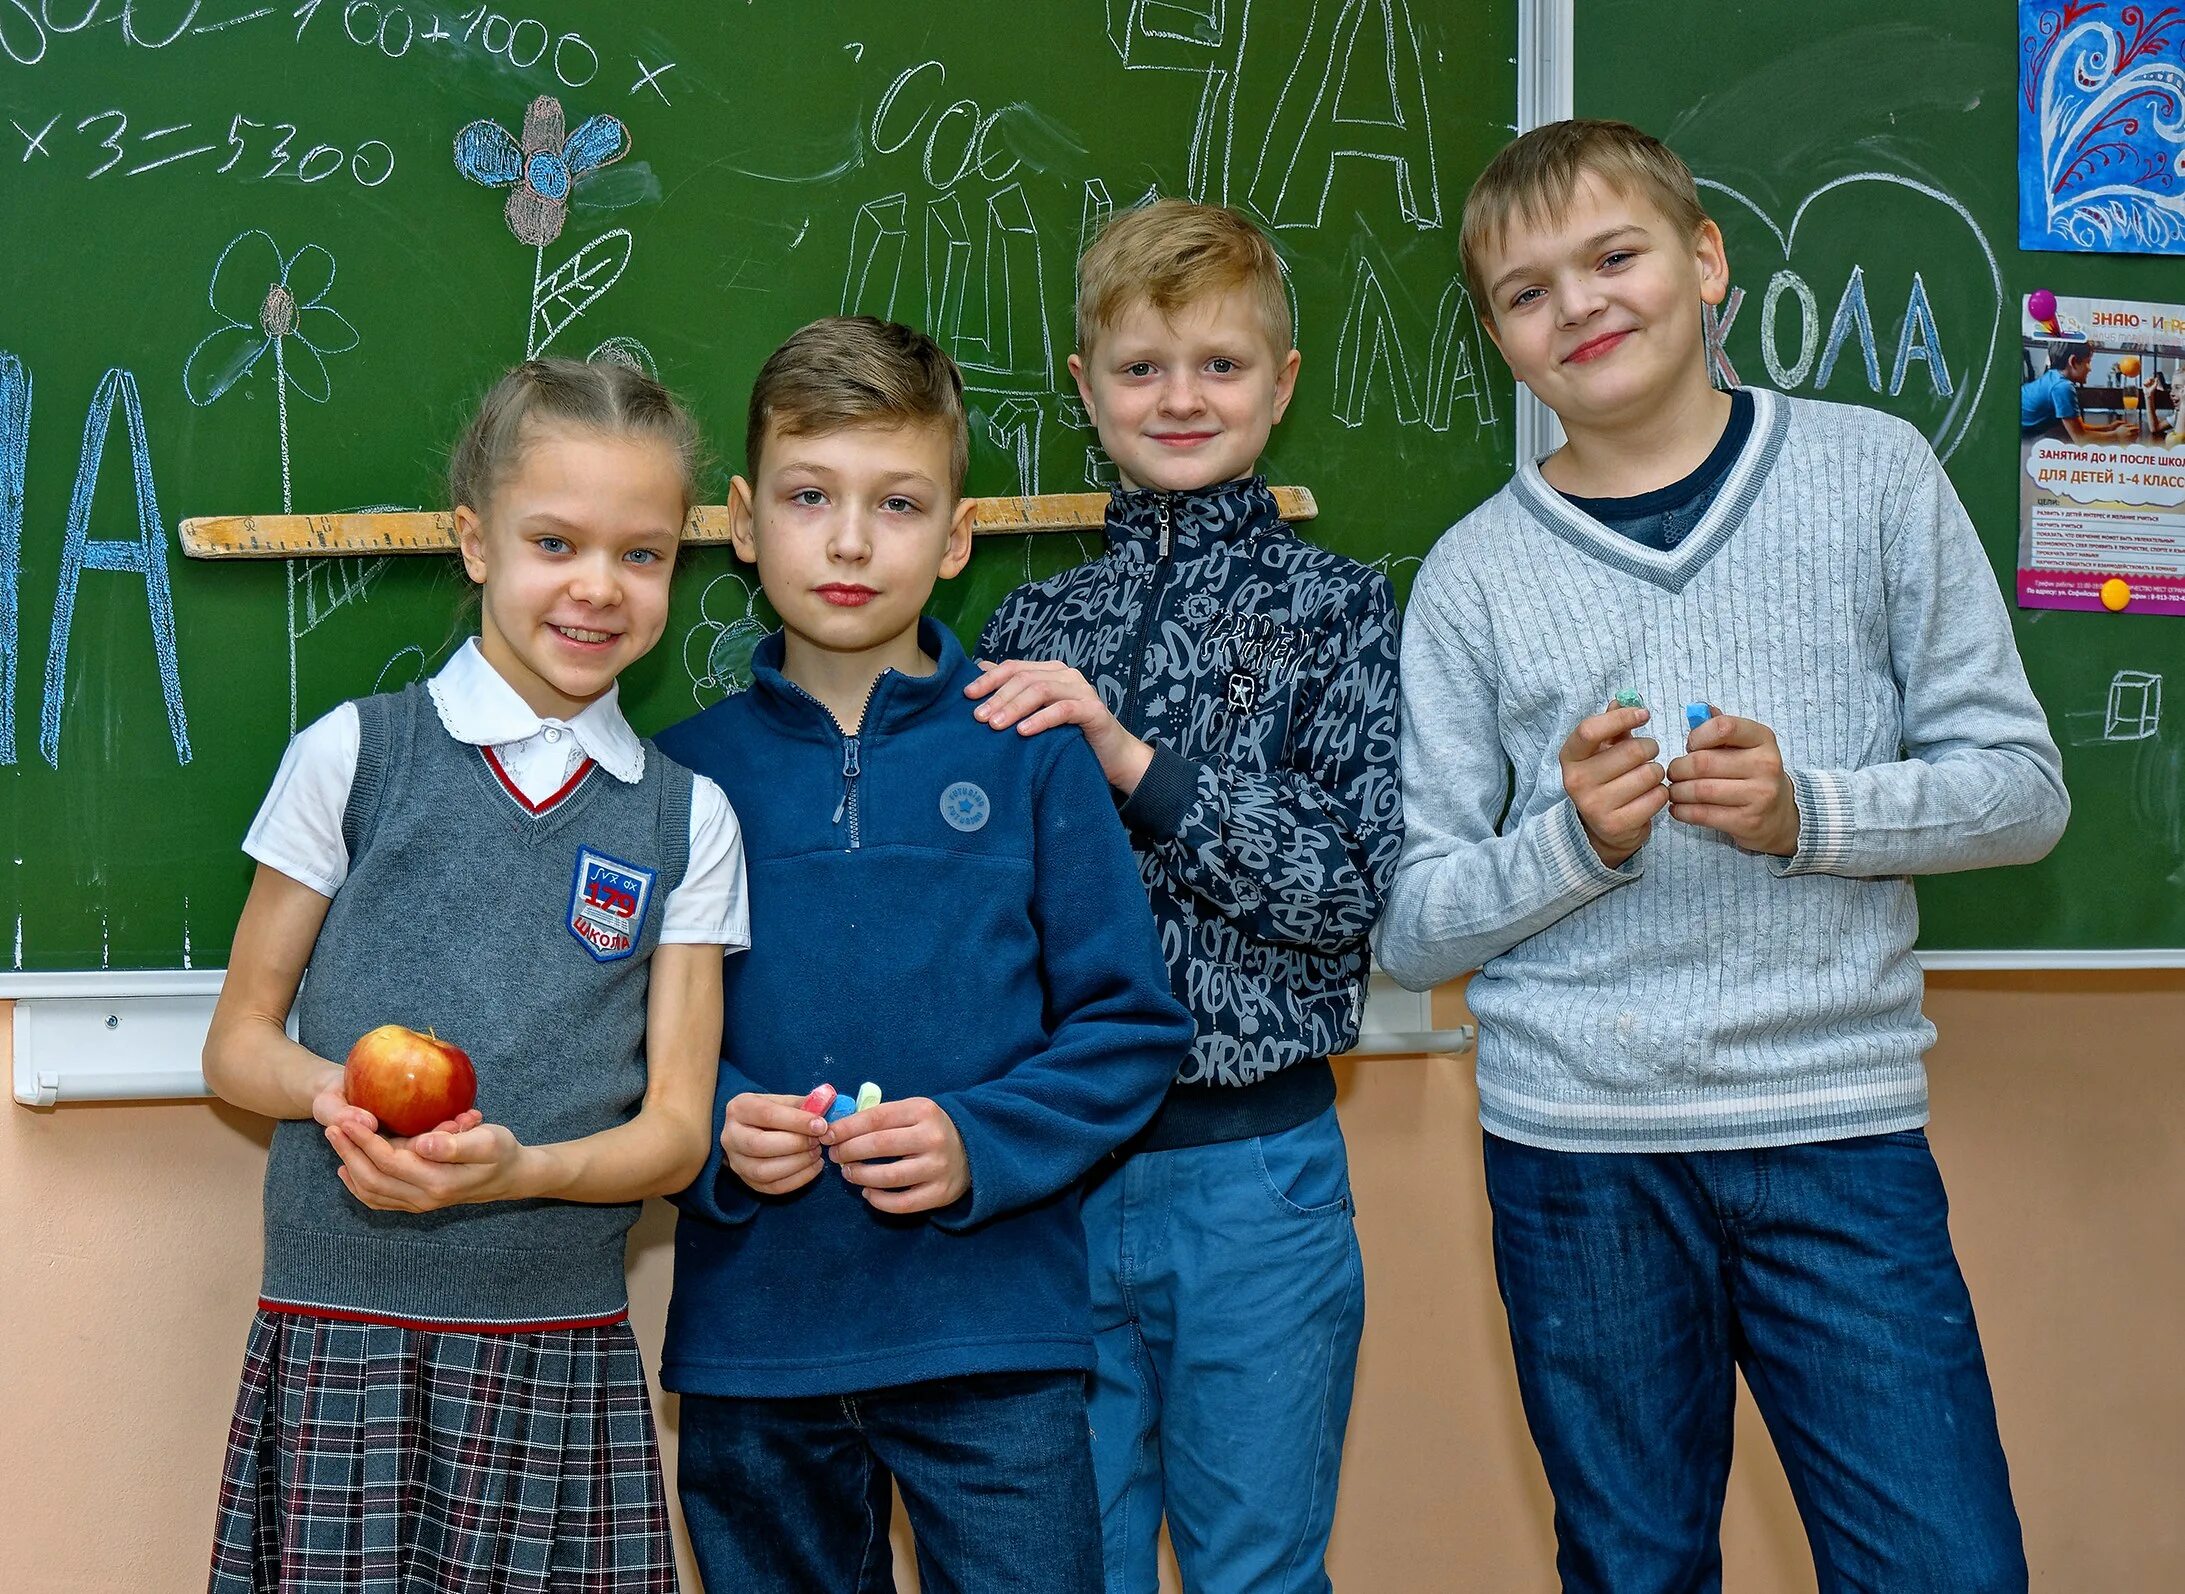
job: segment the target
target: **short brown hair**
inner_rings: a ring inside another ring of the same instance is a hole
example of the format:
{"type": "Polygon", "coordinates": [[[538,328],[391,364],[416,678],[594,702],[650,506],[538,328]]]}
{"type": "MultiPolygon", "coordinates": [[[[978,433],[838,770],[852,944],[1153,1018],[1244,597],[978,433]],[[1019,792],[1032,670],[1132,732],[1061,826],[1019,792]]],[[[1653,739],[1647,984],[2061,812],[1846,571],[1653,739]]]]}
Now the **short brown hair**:
{"type": "Polygon", "coordinates": [[[1514,219],[1534,228],[1550,223],[1569,203],[1581,177],[1590,173],[1621,194],[1642,196],[1687,237],[1696,237],[1707,218],[1690,169],[1666,144],[1630,124],[1618,121],[1580,118],[1547,123],[1516,138],[1495,155],[1471,189],[1464,205],[1459,241],[1463,272],[1476,309],[1494,316],[1483,275],[1485,251],[1500,242],[1514,219]]]}
{"type": "Polygon", "coordinates": [[[961,494],[970,448],[961,376],[954,362],[930,337],[910,327],[869,316],[834,316],[815,321],[795,332],[768,357],[755,380],[750,397],[746,444],[746,469],[756,478],[766,434],[771,426],[786,435],[815,435],[866,424],[919,423],[946,426],[950,437],[952,489],[961,494]]]}
{"type": "Polygon", "coordinates": [[[1245,216],[1229,208],[1167,198],[1113,215],[1079,261],[1075,343],[1080,354],[1090,352],[1096,334],[1139,305],[1149,305],[1166,318],[1185,307],[1241,287],[1249,288],[1278,356],[1292,348],[1293,324],[1279,257],[1270,239],[1245,216]]]}
{"type": "Polygon", "coordinates": [[[607,436],[657,439],[678,456],[685,516],[696,501],[703,451],[697,426],[689,412],[651,375],[620,362],[548,358],[528,360],[508,370],[485,396],[451,453],[449,472],[450,504],[483,512],[502,483],[517,469],[538,425],[561,424],[607,436]]]}

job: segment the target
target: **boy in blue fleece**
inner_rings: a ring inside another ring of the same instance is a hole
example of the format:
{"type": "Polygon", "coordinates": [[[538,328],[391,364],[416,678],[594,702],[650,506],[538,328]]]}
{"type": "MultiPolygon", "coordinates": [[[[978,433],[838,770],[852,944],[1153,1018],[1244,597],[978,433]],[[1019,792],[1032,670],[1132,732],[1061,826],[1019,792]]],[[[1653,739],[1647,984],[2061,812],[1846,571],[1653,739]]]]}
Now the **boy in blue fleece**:
{"type": "Polygon", "coordinates": [[[768,359],[751,394],[746,477],[731,483],[732,538],[784,623],[755,653],[752,688],[662,734],[661,749],[722,785],[743,824],[755,950],[727,971],[718,1151],[683,1196],[662,1382],[682,1394],[679,1493],[707,1585],[744,1594],[890,1590],[890,1479],[902,1488],[926,1588],[1087,1592],[1100,1586],[1097,1506],[1085,1412],[1085,1374],[1094,1366],[1078,1181],[1149,1119],[1192,1036],[1188,1016],[1169,995],[1152,920],[1097,764],[1081,738],[998,739],[976,724],[962,691],[976,674],[952,634],[920,613],[938,576],[955,576],[970,555],[970,505],[959,498],[968,442],[958,372],[928,337],[870,318],[832,318],[802,329],[768,359]],[[821,1082],[851,1094],[870,1079],[887,1099],[831,1124],[801,1105],[821,1082]]]}
{"type": "Polygon", "coordinates": [[[1266,236],[1229,210],[1167,199],[1114,217],[1081,261],[1073,376],[1122,483],[1108,507],[1106,556],[1009,596],[986,628],[979,654],[1000,662],[971,686],[987,725],[1030,735],[1062,723],[1080,725],[1116,795],[1160,926],[1173,989],[1192,1007],[1198,1035],[1153,1123],[1085,1199],[1099,1363],[1091,1411],[1111,1594],[1151,1594],[1164,1514],[1189,1594],[1320,1591],[1365,1305],[1330,1056],[1355,1044],[1368,966],[1367,939],[1400,852],[1395,611],[1383,576],[1295,536],[1256,471],[1260,452],[1292,396],[1299,362],[1279,262],[1266,236]]]}

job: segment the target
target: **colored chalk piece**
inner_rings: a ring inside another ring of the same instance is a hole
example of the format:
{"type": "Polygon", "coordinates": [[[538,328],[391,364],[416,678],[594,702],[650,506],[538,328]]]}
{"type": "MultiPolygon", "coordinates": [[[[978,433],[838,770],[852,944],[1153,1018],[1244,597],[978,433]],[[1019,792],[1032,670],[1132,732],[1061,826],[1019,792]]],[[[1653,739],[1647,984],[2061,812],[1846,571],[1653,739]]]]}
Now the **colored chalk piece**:
{"type": "Polygon", "coordinates": [[[1612,706],[1619,709],[1639,708],[1644,706],[1643,699],[1638,692],[1628,689],[1616,691],[1612,699],[1612,706]]]}
{"type": "Polygon", "coordinates": [[[1713,709],[1705,703],[1690,703],[1685,706],[1685,716],[1687,720],[1688,732],[1695,731],[1706,721],[1715,715],[1713,709]]]}
{"type": "Polygon", "coordinates": [[[875,1082],[867,1081],[860,1086],[855,1099],[857,1111],[866,1111],[880,1104],[883,1098],[881,1090],[875,1082]]]}
{"type": "Polygon", "coordinates": [[[839,1094],[831,1083],[822,1082],[810,1092],[801,1104],[802,1111],[812,1116],[824,1116],[839,1094]]]}
{"type": "Polygon", "coordinates": [[[839,1121],[851,1115],[858,1110],[855,1101],[850,1097],[838,1094],[825,1110],[825,1117],[830,1123],[839,1121]]]}

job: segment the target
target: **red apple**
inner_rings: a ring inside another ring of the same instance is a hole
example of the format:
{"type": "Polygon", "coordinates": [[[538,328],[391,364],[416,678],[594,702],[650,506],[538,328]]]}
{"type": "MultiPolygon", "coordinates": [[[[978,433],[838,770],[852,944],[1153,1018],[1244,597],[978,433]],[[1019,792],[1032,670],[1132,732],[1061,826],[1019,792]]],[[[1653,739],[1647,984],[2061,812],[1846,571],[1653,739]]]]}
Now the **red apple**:
{"type": "Polygon", "coordinates": [[[349,1102],[373,1114],[384,1132],[401,1136],[418,1135],[472,1108],[476,1092],[476,1075],[467,1054],[453,1044],[398,1024],[386,1024],[367,1032],[354,1043],[346,1059],[346,1094],[349,1102]]]}

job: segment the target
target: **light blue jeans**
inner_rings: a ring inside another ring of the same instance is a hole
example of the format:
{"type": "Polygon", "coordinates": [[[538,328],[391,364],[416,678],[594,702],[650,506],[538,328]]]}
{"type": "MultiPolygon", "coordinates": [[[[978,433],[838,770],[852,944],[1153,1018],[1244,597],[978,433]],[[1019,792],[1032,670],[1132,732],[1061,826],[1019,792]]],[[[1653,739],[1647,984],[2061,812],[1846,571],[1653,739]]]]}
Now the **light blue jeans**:
{"type": "Polygon", "coordinates": [[[1304,1125],[1273,1135],[1128,1156],[1099,1175],[1084,1203],[1098,1367],[1089,1393],[1107,1594],[1154,1594],[1158,1535],[1165,1514],[1187,1594],[1316,1594],[1331,1587],[1324,1567],[1364,1312],[1363,1276],[1341,1131],[1332,1107],[1304,1125]]]}

